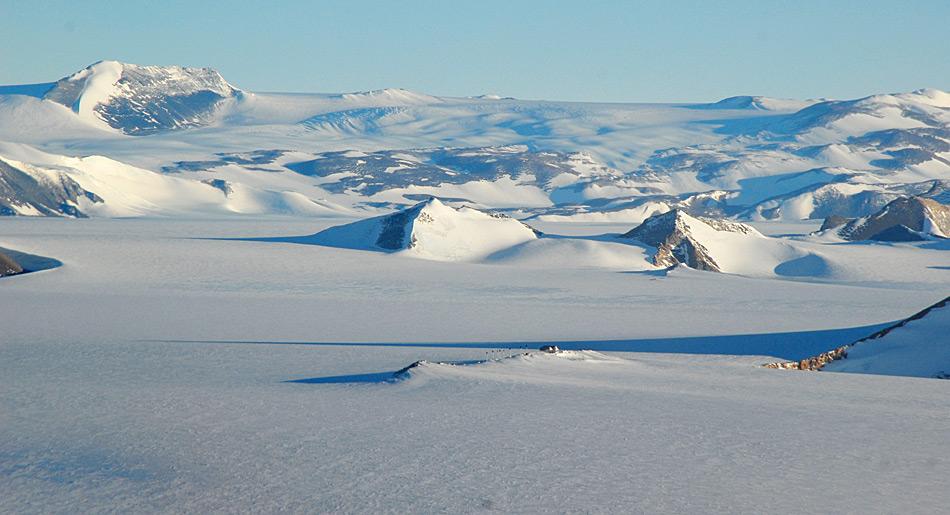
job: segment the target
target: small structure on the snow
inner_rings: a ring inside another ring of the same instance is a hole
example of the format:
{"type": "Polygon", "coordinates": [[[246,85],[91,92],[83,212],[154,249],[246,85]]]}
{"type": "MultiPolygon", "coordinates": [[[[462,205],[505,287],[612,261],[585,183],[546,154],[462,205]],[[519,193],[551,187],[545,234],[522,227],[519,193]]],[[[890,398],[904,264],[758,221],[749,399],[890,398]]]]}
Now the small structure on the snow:
{"type": "Polygon", "coordinates": [[[560,351],[560,349],[555,345],[547,345],[540,347],[540,351],[548,353],[556,353],[560,351]]]}

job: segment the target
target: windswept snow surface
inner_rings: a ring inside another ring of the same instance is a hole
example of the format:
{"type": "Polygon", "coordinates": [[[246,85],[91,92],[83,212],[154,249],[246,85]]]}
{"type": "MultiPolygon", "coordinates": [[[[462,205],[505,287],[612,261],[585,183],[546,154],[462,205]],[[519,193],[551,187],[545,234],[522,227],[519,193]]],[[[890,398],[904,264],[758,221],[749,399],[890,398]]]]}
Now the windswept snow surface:
{"type": "MultiPolygon", "coordinates": [[[[785,373],[759,366],[776,360],[799,360],[857,340],[944,298],[950,290],[950,243],[941,237],[911,242],[849,242],[830,232],[815,233],[825,216],[868,217],[899,197],[917,196],[942,205],[950,203],[950,95],[935,89],[849,100],[794,101],[747,96],[709,104],[606,104],[437,96],[397,89],[341,94],[289,94],[240,91],[212,69],[141,66],[104,61],[53,83],[0,88],[0,211],[0,248],[41,272],[0,277],[0,513],[151,512],[582,512],[713,513],[940,512],[950,505],[949,381],[861,374],[785,373]],[[725,274],[656,265],[651,245],[620,236],[654,215],[675,210],[725,274]],[[550,342],[570,351],[553,354],[530,351],[550,342]],[[742,220],[756,229],[719,231],[742,220]]],[[[934,362],[945,359],[946,331],[930,331],[934,362]]],[[[881,352],[909,349],[901,339],[881,352]]]]}
{"type": "MultiPolygon", "coordinates": [[[[950,450],[945,431],[950,404],[946,381],[856,374],[784,373],[759,366],[777,359],[800,359],[855,340],[936,301],[936,292],[950,289],[944,251],[912,245],[836,244],[863,275],[852,284],[757,279],[683,269],[637,272],[620,268],[539,267],[421,260],[288,241],[283,237],[319,229],[312,219],[4,219],[0,246],[61,259],[60,268],[0,279],[4,321],[0,347],[0,512],[150,511],[467,512],[473,511],[754,512],[940,512],[950,501],[944,480],[950,473],[950,450]],[[519,355],[550,340],[583,353],[519,355]],[[420,359],[430,362],[393,382],[393,373],[420,359]]],[[[628,228],[538,223],[543,232],[587,238],[628,228]]],[[[757,224],[763,234],[806,232],[814,226],[757,224]]]]}

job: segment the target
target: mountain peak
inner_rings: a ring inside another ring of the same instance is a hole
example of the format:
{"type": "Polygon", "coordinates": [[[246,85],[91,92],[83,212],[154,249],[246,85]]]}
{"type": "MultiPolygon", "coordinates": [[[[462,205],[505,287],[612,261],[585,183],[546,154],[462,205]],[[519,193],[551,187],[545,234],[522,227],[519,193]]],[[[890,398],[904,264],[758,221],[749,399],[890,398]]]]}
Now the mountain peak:
{"type": "Polygon", "coordinates": [[[174,66],[145,66],[103,59],[57,82],[43,97],[68,107],[89,123],[114,129],[130,135],[140,135],[206,125],[212,121],[214,112],[221,101],[238,95],[240,90],[232,86],[215,69],[174,66]]]}
{"type": "Polygon", "coordinates": [[[657,249],[652,262],[658,266],[670,267],[682,264],[695,269],[722,272],[720,265],[707,247],[706,240],[716,237],[716,233],[732,233],[751,236],[762,236],[756,230],[747,225],[728,221],[694,217],[679,209],[673,209],[664,213],[653,215],[635,228],[621,236],[621,238],[634,239],[657,249]]]}
{"type": "Polygon", "coordinates": [[[918,197],[900,197],[885,205],[880,211],[868,217],[850,220],[837,231],[838,235],[845,239],[854,241],[863,240],[896,241],[922,240],[933,237],[942,238],[950,237],[950,208],[931,199],[918,197]]]}
{"type": "Polygon", "coordinates": [[[390,214],[327,229],[314,236],[317,243],[329,246],[400,253],[414,257],[444,261],[468,261],[480,259],[500,250],[537,238],[538,234],[533,229],[519,221],[502,214],[491,213],[465,206],[456,208],[432,197],[409,208],[390,214]]]}

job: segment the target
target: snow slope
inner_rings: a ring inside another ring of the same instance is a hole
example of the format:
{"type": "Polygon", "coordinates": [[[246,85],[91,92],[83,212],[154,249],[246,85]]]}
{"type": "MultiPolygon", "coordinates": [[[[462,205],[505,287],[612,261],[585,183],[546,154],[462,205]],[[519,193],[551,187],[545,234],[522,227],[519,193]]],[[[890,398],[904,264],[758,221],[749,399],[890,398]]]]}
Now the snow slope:
{"type": "MultiPolygon", "coordinates": [[[[20,215],[64,213],[63,205],[110,219],[6,218],[0,225],[0,253],[55,257],[47,271],[0,278],[0,512],[475,512],[643,512],[647,513],[940,512],[950,506],[946,382],[865,374],[782,374],[760,366],[775,359],[800,360],[890,326],[923,300],[950,291],[945,239],[875,245],[810,233],[826,215],[868,216],[895,196],[922,196],[944,204],[950,161],[946,93],[932,90],[847,101],[788,102],[751,96],[718,104],[594,104],[485,98],[446,98],[399,90],[343,94],[292,94],[239,92],[213,71],[101,63],[55,84],[0,88],[0,141],[3,205],[20,215]],[[651,261],[669,237],[700,247],[724,274],[658,266],[651,261]],[[655,245],[618,235],[665,211],[674,231],[661,231],[655,245]],[[299,215],[373,217],[346,224],[299,215]],[[571,351],[553,354],[531,352],[549,342],[571,351]],[[541,236],[514,216],[545,230],[541,236]],[[502,207],[512,218],[487,213],[502,207]]],[[[945,353],[942,309],[855,347],[855,366],[934,374],[945,353]]]]}
{"type": "Polygon", "coordinates": [[[167,216],[190,214],[270,214],[279,213],[318,216],[334,216],[348,213],[346,208],[322,199],[315,200],[294,191],[270,191],[236,183],[204,181],[161,174],[139,168],[102,156],[71,157],[46,153],[27,146],[0,142],[0,196],[0,207],[22,215],[104,216],[108,217],[167,216]],[[3,156],[16,155],[22,162],[3,156]]]}
{"type": "Polygon", "coordinates": [[[868,337],[861,339],[847,348],[847,357],[830,362],[822,368],[823,371],[861,373],[949,379],[950,375],[950,344],[947,337],[950,332],[950,298],[947,298],[913,316],[868,337]]]}

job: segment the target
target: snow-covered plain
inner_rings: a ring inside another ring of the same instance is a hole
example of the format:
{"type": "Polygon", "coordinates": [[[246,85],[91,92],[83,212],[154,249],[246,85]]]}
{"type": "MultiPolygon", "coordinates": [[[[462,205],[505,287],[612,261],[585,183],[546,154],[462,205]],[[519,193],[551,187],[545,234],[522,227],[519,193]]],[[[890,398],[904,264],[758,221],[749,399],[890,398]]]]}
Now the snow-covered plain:
{"type": "Polygon", "coordinates": [[[141,66],[106,61],[51,83],[0,87],[0,216],[0,250],[31,272],[0,278],[0,512],[675,512],[681,513],[792,512],[940,512],[950,505],[949,381],[840,371],[932,376],[946,358],[947,313],[907,327],[821,372],[766,369],[763,363],[803,359],[854,342],[945,298],[950,292],[950,245],[931,217],[919,220],[923,242],[847,241],[840,231],[815,232],[827,215],[864,220],[901,197],[919,196],[934,207],[950,203],[950,93],[928,89],[835,102],[739,97],[697,104],[596,104],[519,100],[494,96],[450,98],[397,89],[338,94],[283,94],[242,91],[212,69],[141,66]],[[664,244],[665,260],[692,252],[725,274],[656,262],[664,244]],[[654,232],[658,244],[621,236],[654,215],[654,232]],[[566,352],[536,352],[553,343],[566,352]]]}
{"type": "MultiPolygon", "coordinates": [[[[869,244],[832,245],[850,259],[881,273],[896,258],[907,265],[885,282],[763,279],[678,269],[669,272],[627,272],[621,267],[532,266],[428,261],[388,254],[280,241],[288,235],[307,235],[341,222],[279,217],[223,219],[6,219],[0,246],[61,259],[60,268],[0,279],[3,314],[0,364],[0,512],[151,511],[469,512],[480,511],[854,512],[940,511],[950,500],[943,481],[950,471],[947,431],[948,381],[853,374],[769,370],[758,366],[775,358],[797,359],[850,342],[934,302],[950,289],[944,251],[892,244],[887,261],[869,244]],[[434,362],[504,358],[547,342],[599,352],[582,356],[536,354],[469,366],[423,365],[396,382],[391,373],[419,360],[434,362]]],[[[544,233],[586,235],[621,232],[628,227],[538,223],[544,233]]],[[[763,234],[808,232],[810,224],[756,224],[763,234]]]]}

